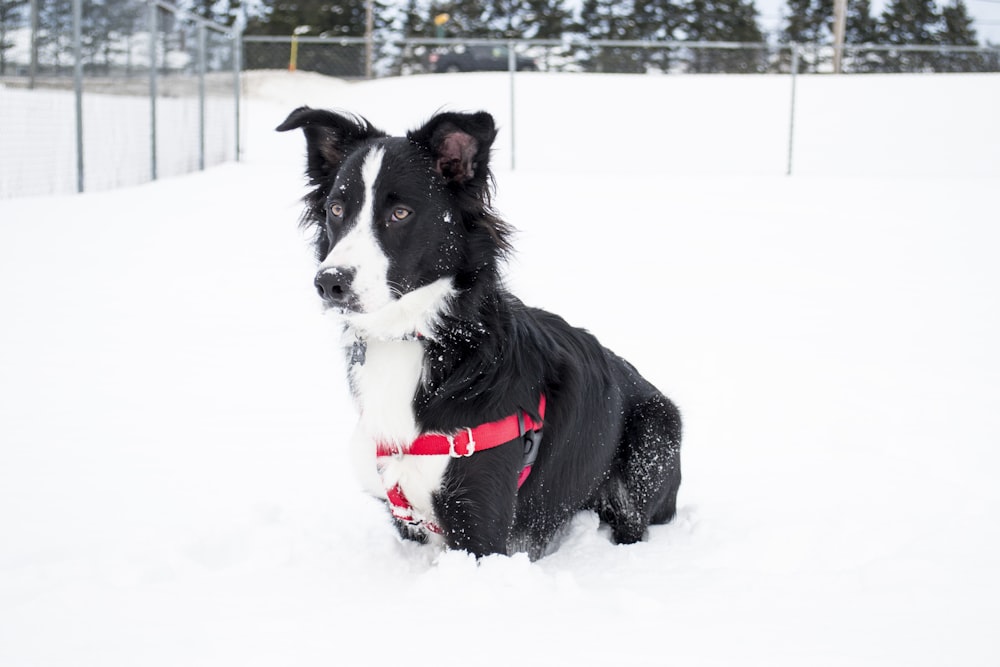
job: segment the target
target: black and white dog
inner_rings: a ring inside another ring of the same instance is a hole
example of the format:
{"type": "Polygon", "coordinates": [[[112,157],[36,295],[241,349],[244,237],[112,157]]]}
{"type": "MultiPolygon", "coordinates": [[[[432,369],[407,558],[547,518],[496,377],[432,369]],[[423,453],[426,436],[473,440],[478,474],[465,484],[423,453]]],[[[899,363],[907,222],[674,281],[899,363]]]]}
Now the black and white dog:
{"type": "Polygon", "coordinates": [[[302,224],[315,229],[315,248],[320,263],[315,284],[326,306],[343,316],[350,385],[360,416],[351,448],[366,486],[386,502],[403,537],[435,541],[479,555],[527,551],[534,559],[544,554],[567,521],[581,509],[595,509],[619,544],[641,541],[649,524],[667,522],[674,516],[680,479],[681,421],[676,407],[629,364],[605,348],[590,334],[545,311],[528,307],[503,288],[500,271],[513,231],[491,208],[492,180],[488,157],[497,131],[489,113],[440,113],[405,137],[390,137],[362,118],[303,107],[293,111],[277,130],[303,129],[307,140],[307,173],[311,187],[302,224]]]}

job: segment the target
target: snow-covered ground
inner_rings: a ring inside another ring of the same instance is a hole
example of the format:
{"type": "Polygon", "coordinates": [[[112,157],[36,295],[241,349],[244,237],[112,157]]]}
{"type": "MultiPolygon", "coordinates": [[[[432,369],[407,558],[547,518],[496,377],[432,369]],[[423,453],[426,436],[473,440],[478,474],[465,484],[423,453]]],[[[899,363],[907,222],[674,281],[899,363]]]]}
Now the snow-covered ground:
{"type": "Polygon", "coordinates": [[[784,177],[787,79],[756,77],[523,76],[516,91],[517,171],[509,172],[507,79],[502,75],[458,75],[346,84],[283,74],[250,81],[245,163],[114,192],[0,202],[0,665],[116,666],[195,665],[995,665],[1000,663],[1000,484],[1000,347],[998,192],[1000,188],[1000,76],[802,77],[798,91],[795,176],[784,177]],[[399,541],[380,503],[363,495],[348,474],[344,446],[354,420],[329,322],[321,315],[312,287],[313,263],[297,225],[303,137],[269,131],[301,103],[350,109],[395,132],[419,124],[436,108],[487,108],[505,127],[498,146],[498,207],[520,231],[508,282],[527,302],[557,311],[631,360],[681,406],[686,422],[679,517],[635,546],[613,546],[593,515],[579,515],[556,553],[532,564],[526,557],[474,559],[399,541]]]}

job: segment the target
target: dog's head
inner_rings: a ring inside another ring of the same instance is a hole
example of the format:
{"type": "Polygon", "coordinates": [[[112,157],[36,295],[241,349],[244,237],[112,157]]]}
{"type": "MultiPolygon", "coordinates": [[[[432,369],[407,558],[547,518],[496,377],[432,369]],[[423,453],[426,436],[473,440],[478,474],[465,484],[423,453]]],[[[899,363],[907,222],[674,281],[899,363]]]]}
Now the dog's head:
{"type": "Polygon", "coordinates": [[[371,335],[392,337],[414,333],[444,313],[455,293],[472,288],[478,281],[495,279],[497,263],[509,247],[509,228],[493,213],[490,205],[492,182],[488,159],[496,131],[492,117],[486,113],[440,113],[405,137],[390,137],[363,118],[304,107],[294,110],[276,130],[303,129],[307,142],[307,176],[313,189],[307,196],[303,224],[315,228],[314,242],[320,266],[314,283],[325,303],[343,313],[350,325],[371,335]]]}

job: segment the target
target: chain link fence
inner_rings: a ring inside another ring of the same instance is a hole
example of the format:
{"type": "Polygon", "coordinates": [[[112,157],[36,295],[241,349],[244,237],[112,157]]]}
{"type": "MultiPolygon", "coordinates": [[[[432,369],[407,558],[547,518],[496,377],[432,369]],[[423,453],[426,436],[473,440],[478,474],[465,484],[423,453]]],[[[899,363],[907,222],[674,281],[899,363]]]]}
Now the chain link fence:
{"type": "MultiPolygon", "coordinates": [[[[277,36],[247,36],[185,12],[162,0],[51,0],[43,29],[6,25],[0,67],[0,197],[43,195],[120,187],[200,169],[239,157],[240,70],[300,69],[345,79],[470,71],[523,71],[658,74],[791,74],[793,106],[795,74],[833,72],[835,51],[832,46],[811,44],[778,45],[763,43],[593,41],[575,39],[545,40],[372,39],[277,36]]],[[[1000,50],[996,47],[849,45],[842,50],[841,67],[844,73],[1000,72],[1000,50]]]]}
{"type": "Polygon", "coordinates": [[[51,11],[34,31],[30,24],[6,31],[9,48],[5,49],[0,78],[0,197],[44,195],[111,189],[193,171],[238,158],[239,76],[239,37],[229,29],[184,12],[170,3],[138,0],[92,2],[88,0],[57,0],[43,5],[51,11]]]}
{"type": "MultiPolygon", "coordinates": [[[[709,42],[641,41],[445,39],[369,40],[362,38],[334,38],[278,36],[245,36],[245,69],[300,69],[347,79],[364,78],[369,71],[376,77],[429,73],[473,71],[526,71],[661,74],[736,73],[791,73],[794,60],[796,73],[833,73],[835,49],[830,45],[709,42]]],[[[998,47],[891,45],[845,45],[841,62],[842,73],[905,73],[1000,72],[1000,51],[998,47]]]]}

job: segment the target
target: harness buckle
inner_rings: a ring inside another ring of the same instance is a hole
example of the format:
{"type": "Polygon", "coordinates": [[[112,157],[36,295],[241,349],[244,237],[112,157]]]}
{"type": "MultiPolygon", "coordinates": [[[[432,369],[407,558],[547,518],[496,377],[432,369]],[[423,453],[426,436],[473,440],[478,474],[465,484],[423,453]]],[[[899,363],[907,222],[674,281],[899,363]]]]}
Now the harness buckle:
{"type": "Polygon", "coordinates": [[[542,428],[526,431],[525,416],[523,412],[518,412],[518,422],[520,434],[523,441],[524,448],[522,468],[530,468],[536,461],[542,437],[542,428]]]}
{"type": "Polygon", "coordinates": [[[474,439],[472,429],[466,426],[465,430],[468,436],[468,441],[465,453],[459,453],[456,449],[455,436],[449,435],[446,436],[449,446],[449,455],[453,458],[469,457],[476,452],[476,443],[474,439]]]}

